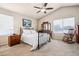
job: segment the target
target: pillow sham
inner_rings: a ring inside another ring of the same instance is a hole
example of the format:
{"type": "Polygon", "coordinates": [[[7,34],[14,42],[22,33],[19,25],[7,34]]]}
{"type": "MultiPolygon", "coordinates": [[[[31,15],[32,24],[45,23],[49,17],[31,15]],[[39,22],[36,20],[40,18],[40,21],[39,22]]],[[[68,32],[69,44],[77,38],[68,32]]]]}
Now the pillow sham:
{"type": "Polygon", "coordinates": [[[30,30],[32,34],[38,33],[34,30],[30,30]]]}
{"type": "Polygon", "coordinates": [[[27,34],[31,34],[31,31],[26,29],[23,29],[23,33],[27,34]]]}

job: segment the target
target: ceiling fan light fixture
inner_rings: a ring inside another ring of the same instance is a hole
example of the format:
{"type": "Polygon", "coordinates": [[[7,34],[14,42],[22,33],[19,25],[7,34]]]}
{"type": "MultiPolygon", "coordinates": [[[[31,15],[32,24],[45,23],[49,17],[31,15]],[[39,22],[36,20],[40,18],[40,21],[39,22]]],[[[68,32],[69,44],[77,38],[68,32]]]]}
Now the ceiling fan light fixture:
{"type": "Polygon", "coordinates": [[[45,9],[41,9],[41,12],[47,11],[45,9]]]}
{"type": "Polygon", "coordinates": [[[47,7],[46,7],[48,3],[43,3],[45,4],[41,7],[34,6],[34,8],[40,9],[37,11],[37,13],[42,12],[46,14],[46,11],[49,10],[54,9],[50,7],[51,8],[47,7]]]}

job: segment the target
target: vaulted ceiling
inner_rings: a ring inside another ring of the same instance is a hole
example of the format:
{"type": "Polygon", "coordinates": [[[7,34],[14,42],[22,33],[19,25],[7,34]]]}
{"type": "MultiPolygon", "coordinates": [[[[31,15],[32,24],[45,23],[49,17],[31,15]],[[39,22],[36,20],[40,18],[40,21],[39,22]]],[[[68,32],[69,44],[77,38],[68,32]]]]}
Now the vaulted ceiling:
{"type": "Polygon", "coordinates": [[[53,9],[52,10],[48,10],[46,14],[42,13],[44,12],[36,13],[39,9],[34,8],[34,6],[42,7],[43,3],[3,3],[5,4],[1,3],[0,6],[1,7],[7,9],[11,11],[25,15],[36,19],[39,19],[49,14],[55,10],[61,7],[70,6],[72,6],[79,5],[79,4],[75,3],[48,3],[47,7],[52,7],[53,9]]]}

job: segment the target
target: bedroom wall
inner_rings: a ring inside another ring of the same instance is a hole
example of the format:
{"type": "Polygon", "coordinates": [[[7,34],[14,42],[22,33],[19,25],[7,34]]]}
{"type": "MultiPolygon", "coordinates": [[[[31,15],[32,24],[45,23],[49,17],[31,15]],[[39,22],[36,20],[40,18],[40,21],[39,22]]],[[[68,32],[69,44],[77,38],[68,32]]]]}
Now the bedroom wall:
{"type": "MultiPolygon", "coordinates": [[[[75,17],[75,24],[78,25],[79,23],[79,6],[76,6],[72,7],[64,7],[59,9],[55,11],[49,15],[39,20],[39,23],[38,30],[41,30],[41,26],[42,22],[48,21],[49,22],[52,24],[53,20],[58,19],[70,17],[75,17]]],[[[53,33],[53,38],[56,39],[62,39],[63,35],[63,34],[58,33],[60,34],[56,33],[54,35],[53,33]]],[[[54,25],[50,26],[53,27],[53,26],[54,25]]]]}
{"type": "MultiPolygon", "coordinates": [[[[22,18],[24,18],[28,19],[32,21],[32,26],[36,31],[37,29],[37,20],[33,18],[28,17],[24,15],[18,14],[14,12],[1,8],[0,9],[0,13],[3,14],[9,15],[14,17],[14,33],[19,34],[20,33],[19,30],[20,32],[20,27],[22,27],[22,18]]],[[[5,42],[7,45],[7,42],[8,36],[0,36],[0,43],[5,42]]]]}

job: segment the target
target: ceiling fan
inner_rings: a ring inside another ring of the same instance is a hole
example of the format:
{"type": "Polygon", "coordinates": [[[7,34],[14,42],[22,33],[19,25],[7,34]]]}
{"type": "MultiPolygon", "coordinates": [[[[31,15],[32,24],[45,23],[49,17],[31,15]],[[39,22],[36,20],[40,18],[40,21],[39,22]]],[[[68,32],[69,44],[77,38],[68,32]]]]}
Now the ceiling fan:
{"type": "Polygon", "coordinates": [[[47,7],[49,8],[46,7],[48,3],[44,3],[42,7],[39,7],[35,6],[33,7],[39,9],[39,11],[37,11],[37,13],[42,12],[44,12],[46,15],[46,10],[52,10],[54,8],[47,7]]]}

